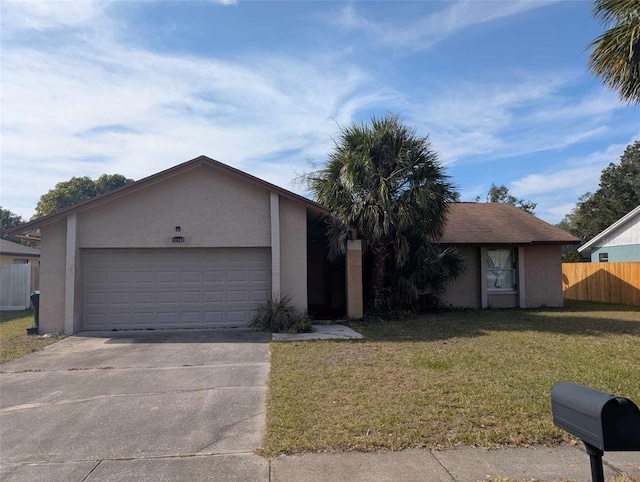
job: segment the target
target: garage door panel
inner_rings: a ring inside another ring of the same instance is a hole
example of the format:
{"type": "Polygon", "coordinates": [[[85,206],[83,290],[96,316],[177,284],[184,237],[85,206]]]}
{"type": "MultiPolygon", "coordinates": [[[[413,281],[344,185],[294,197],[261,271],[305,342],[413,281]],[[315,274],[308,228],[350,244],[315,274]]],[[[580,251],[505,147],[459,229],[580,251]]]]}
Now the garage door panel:
{"type": "Polygon", "coordinates": [[[228,311],[228,322],[248,323],[249,321],[247,318],[247,314],[248,313],[243,310],[241,311],[228,311]]]}
{"type": "Polygon", "coordinates": [[[228,291],[227,294],[227,302],[231,303],[235,303],[239,302],[242,303],[246,303],[247,301],[247,295],[246,291],[228,291]]]}
{"type": "Polygon", "coordinates": [[[220,270],[221,271],[206,271],[205,274],[205,283],[209,284],[210,283],[220,283],[218,284],[224,283],[224,271],[220,270]]]}
{"type": "Polygon", "coordinates": [[[182,292],[181,295],[181,303],[200,303],[201,294],[198,290],[194,292],[182,292]]]}
{"type": "Polygon", "coordinates": [[[181,280],[182,284],[188,283],[195,284],[201,284],[202,280],[201,279],[201,273],[198,271],[183,271],[181,274],[181,280]]]}
{"type": "Polygon", "coordinates": [[[205,303],[220,303],[224,302],[224,291],[220,290],[218,291],[205,291],[204,295],[206,295],[204,299],[205,303]]]}
{"type": "Polygon", "coordinates": [[[172,292],[158,292],[157,295],[157,303],[160,304],[173,304],[177,303],[178,295],[179,294],[174,291],[170,291],[172,292]]]}
{"type": "Polygon", "coordinates": [[[132,273],[128,271],[115,271],[110,273],[109,280],[110,284],[131,284],[132,278],[132,273]]]}
{"type": "Polygon", "coordinates": [[[224,322],[224,313],[221,311],[205,311],[204,314],[204,322],[205,324],[214,323],[219,323],[224,322]]]}
{"type": "Polygon", "coordinates": [[[178,279],[178,273],[175,271],[160,271],[157,275],[158,279],[158,283],[164,284],[169,283],[173,284],[177,283],[178,279]]]}
{"type": "Polygon", "coordinates": [[[255,291],[251,291],[250,301],[253,303],[263,303],[268,301],[269,294],[268,290],[258,290],[260,291],[253,290],[255,291]]]}
{"type": "Polygon", "coordinates": [[[135,292],[134,295],[134,304],[139,306],[146,305],[152,305],[155,301],[154,292],[135,292]]]}
{"type": "Polygon", "coordinates": [[[268,300],[270,287],[270,250],[266,248],[239,248],[235,249],[150,249],[146,250],[122,249],[96,249],[83,251],[83,329],[90,330],[162,328],[233,326],[248,325],[259,304],[268,300]]]}
{"type": "Polygon", "coordinates": [[[136,271],[134,274],[134,282],[137,284],[147,284],[152,285],[155,281],[154,271],[136,271]]]}

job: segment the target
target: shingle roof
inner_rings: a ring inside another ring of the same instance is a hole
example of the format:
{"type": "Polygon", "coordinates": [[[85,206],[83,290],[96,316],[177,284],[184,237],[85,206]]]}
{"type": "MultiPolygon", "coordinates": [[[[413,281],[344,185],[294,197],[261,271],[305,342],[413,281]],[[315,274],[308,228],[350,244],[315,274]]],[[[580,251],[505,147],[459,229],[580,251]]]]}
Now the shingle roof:
{"type": "Polygon", "coordinates": [[[500,203],[456,203],[451,205],[444,233],[438,243],[445,244],[467,244],[484,245],[495,244],[580,244],[579,239],[548,223],[510,204],[500,203]]]}
{"type": "Polygon", "coordinates": [[[40,250],[38,249],[27,246],[17,243],[2,239],[0,239],[0,253],[3,254],[19,255],[32,256],[40,257],[40,250]]]}

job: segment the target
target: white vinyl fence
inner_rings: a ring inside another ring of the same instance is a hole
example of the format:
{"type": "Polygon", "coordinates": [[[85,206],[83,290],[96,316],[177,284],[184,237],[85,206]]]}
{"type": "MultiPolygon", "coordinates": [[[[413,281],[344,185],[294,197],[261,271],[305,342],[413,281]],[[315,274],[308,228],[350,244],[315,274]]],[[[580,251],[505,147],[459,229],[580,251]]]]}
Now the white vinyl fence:
{"type": "Polygon", "coordinates": [[[31,304],[30,298],[31,288],[31,266],[28,264],[4,264],[0,266],[0,310],[21,310],[28,309],[31,304]]]}

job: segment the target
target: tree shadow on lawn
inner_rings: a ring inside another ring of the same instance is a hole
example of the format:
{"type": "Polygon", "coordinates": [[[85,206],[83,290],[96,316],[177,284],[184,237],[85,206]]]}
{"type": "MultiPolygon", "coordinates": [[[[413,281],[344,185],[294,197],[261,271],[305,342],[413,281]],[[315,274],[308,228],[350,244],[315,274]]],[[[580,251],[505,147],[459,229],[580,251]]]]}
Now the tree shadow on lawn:
{"type": "Polygon", "coordinates": [[[368,322],[354,322],[349,324],[371,341],[410,342],[422,342],[437,341],[455,338],[465,338],[485,336],[492,331],[524,332],[528,331],[580,336],[600,336],[623,335],[640,336],[640,308],[598,304],[594,306],[579,306],[569,303],[566,308],[548,309],[448,310],[416,315],[409,319],[368,322]]]}

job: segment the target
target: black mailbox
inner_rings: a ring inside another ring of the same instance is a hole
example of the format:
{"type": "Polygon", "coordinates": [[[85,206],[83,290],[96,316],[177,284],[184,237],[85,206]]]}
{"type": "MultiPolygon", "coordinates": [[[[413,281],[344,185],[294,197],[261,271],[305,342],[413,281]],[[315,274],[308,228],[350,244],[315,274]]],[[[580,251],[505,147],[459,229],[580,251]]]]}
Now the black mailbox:
{"type": "Polygon", "coordinates": [[[584,443],[603,451],[640,451],[640,411],[633,401],[571,382],[560,382],[554,386],[551,392],[553,419],[554,424],[581,439],[584,443]]]}

